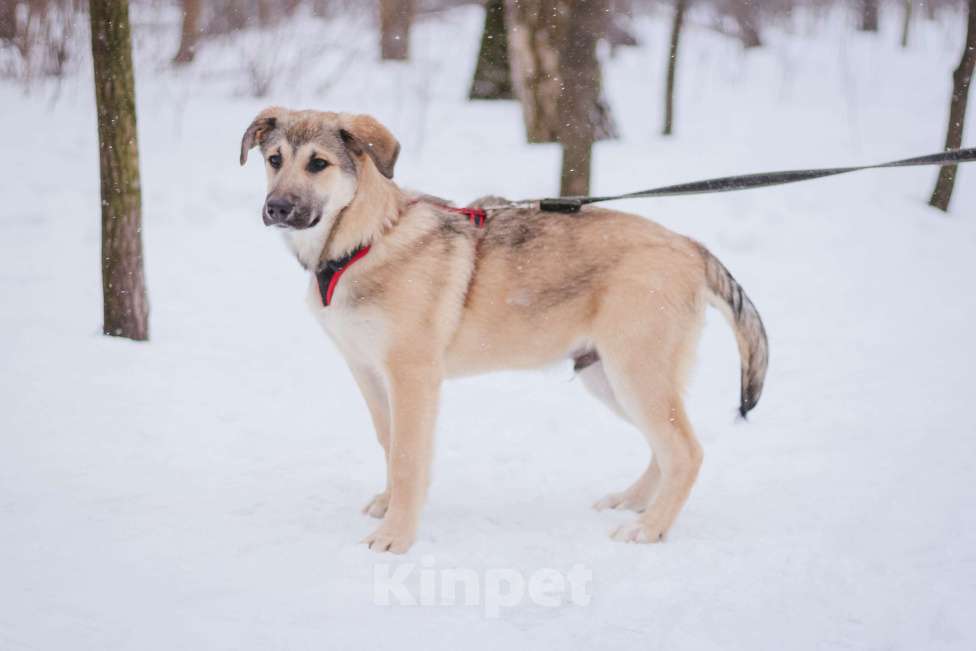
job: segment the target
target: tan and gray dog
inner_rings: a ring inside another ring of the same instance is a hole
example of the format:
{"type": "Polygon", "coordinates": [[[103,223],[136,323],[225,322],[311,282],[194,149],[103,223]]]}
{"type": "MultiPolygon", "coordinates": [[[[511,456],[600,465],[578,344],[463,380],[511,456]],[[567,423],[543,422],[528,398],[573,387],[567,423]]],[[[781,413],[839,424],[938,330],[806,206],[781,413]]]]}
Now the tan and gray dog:
{"type": "Polygon", "coordinates": [[[769,353],[764,328],[755,307],[723,265],[701,245],[638,216],[590,207],[575,215],[541,212],[536,205],[491,210],[486,220],[468,219],[439,201],[402,190],[391,180],[400,145],[390,132],[371,116],[271,108],[262,111],[243,135],[240,160],[244,165],[249,150],[259,144],[267,171],[268,191],[263,211],[263,222],[280,228],[299,262],[311,273],[308,306],[342,353],[365,399],[387,461],[386,487],[363,510],[383,522],[364,541],[374,550],[404,553],[414,542],[428,485],[440,386],[445,378],[505,369],[529,369],[572,358],[586,388],[645,435],[654,456],[635,483],[596,502],[595,508],[632,509],[641,515],[611,533],[615,540],[655,543],[668,531],[689,495],[702,461],[702,451],[683,409],[682,394],[707,301],[722,310],[735,330],[742,361],[740,410],[743,415],[759,401],[769,353]]]}

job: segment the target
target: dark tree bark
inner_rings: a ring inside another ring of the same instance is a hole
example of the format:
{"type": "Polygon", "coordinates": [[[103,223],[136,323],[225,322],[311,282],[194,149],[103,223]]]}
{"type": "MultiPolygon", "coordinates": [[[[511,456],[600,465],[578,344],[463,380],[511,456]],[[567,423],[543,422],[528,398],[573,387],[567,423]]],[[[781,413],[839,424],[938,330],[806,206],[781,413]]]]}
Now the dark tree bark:
{"type": "Polygon", "coordinates": [[[102,219],[102,240],[101,259],[103,290],[104,334],[140,340],[148,339],[148,302],[145,288],[141,234],[141,197],[136,122],[135,94],[131,52],[131,41],[127,0],[90,0],[91,34],[99,141],[102,219]]]}
{"type": "MultiPolygon", "coordinates": [[[[968,25],[965,45],[960,63],[953,73],[953,90],[950,107],[945,149],[956,149],[961,147],[969,90],[976,65],[976,0],[968,0],[968,25]]],[[[954,187],[957,165],[948,165],[941,168],[938,179],[929,203],[940,210],[947,211],[954,187]]]]}
{"type": "Polygon", "coordinates": [[[17,34],[17,22],[16,18],[17,8],[17,2],[14,0],[0,0],[0,40],[15,41],[17,34]]]}
{"type": "Polygon", "coordinates": [[[762,46],[760,31],[759,15],[755,4],[755,0],[732,0],[731,6],[733,15],[738,25],[740,38],[744,47],[748,49],[762,46]]]}
{"type": "Polygon", "coordinates": [[[193,61],[200,34],[200,25],[201,5],[200,0],[182,0],[183,17],[182,21],[181,38],[179,49],[172,62],[176,65],[184,65],[193,61]]]}
{"type": "Polygon", "coordinates": [[[686,0],[676,0],[670,41],[665,100],[665,117],[662,135],[671,135],[673,131],[674,97],[674,92],[677,60],[679,48],[680,35],[683,23],[686,6],[686,0]]]}
{"type": "Polygon", "coordinates": [[[913,11],[913,0],[903,0],[903,19],[901,41],[901,48],[908,48],[909,40],[910,29],[913,11]]]}
{"type": "Polygon", "coordinates": [[[861,12],[859,30],[864,31],[877,32],[879,19],[879,0],[861,0],[861,12]]]}
{"type": "Polygon", "coordinates": [[[609,4],[609,0],[578,0],[569,3],[566,28],[560,44],[559,71],[563,87],[558,103],[559,125],[559,139],[562,145],[562,163],[560,189],[560,196],[588,195],[590,188],[592,149],[602,117],[598,109],[601,85],[600,67],[596,52],[597,41],[606,33],[609,4]]]}
{"type": "Polygon", "coordinates": [[[489,100],[510,99],[514,97],[512,87],[505,19],[504,0],[487,0],[485,7],[486,15],[477,64],[468,99],[485,99],[489,100]]]}
{"type": "Polygon", "coordinates": [[[409,55],[409,41],[410,29],[414,13],[414,0],[380,0],[380,36],[381,60],[407,60],[409,55]]]}
{"type": "MultiPolygon", "coordinates": [[[[522,107],[527,139],[531,143],[557,142],[560,137],[561,120],[558,109],[559,100],[564,90],[560,61],[562,48],[568,28],[571,9],[583,0],[506,0],[506,21],[513,87],[522,107]]],[[[589,112],[596,123],[596,140],[616,138],[616,130],[609,107],[598,86],[598,92],[589,112]]]]}

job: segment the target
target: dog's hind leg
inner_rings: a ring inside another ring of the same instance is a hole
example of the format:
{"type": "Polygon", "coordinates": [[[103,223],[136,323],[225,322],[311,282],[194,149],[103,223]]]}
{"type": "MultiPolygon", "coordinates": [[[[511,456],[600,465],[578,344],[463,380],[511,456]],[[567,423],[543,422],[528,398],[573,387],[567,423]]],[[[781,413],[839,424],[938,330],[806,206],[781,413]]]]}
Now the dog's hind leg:
{"type": "Polygon", "coordinates": [[[601,358],[606,379],[617,402],[629,419],[646,437],[657,465],[657,472],[650,468],[646,476],[656,478],[653,495],[645,508],[634,522],[619,527],[612,534],[613,539],[638,542],[655,542],[664,537],[688,499],[702,463],[703,452],[686,416],[681,396],[700,331],[704,304],[696,295],[695,277],[691,276],[685,284],[679,273],[669,276],[667,282],[649,286],[651,291],[635,291],[643,288],[620,283],[618,292],[605,297],[592,339],[601,358]]]}
{"type": "Polygon", "coordinates": [[[644,346],[635,347],[633,342],[617,351],[617,355],[608,354],[605,358],[608,380],[625,411],[646,436],[659,466],[657,485],[653,496],[646,508],[634,522],[620,526],[611,534],[615,540],[641,542],[656,542],[664,537],[688,498],[701,466],[703,453],[686,416],[680,395],[680,374],[671,362],[674,358],[674,352],[662,347],[660,341],[647,340],[644,346]],[[633,350],[640,350],[645,359],[636,359],[633,350]]]}
{"type": "MultiPolygon", "coordinates": [[[[626,509],[640,512],[644,510],[652,498],[660,476],[660,469],[654,456],[640,477],[624,490],[608,494],[594,503],[592,507],[598,510],[613,509],[626,509]]],[[[632,424],[633,422],[617,399],[607,377],[602,361],[598,361],[582,369],[578,374],[586,389],[622,419],[632,424]]]]}

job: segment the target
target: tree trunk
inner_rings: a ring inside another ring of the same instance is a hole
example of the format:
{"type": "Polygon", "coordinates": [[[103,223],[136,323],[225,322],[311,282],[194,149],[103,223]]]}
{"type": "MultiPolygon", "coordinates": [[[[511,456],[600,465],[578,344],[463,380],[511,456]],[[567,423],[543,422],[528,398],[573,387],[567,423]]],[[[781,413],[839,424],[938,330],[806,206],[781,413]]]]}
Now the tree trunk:
{"type": "Polygon", "coordinates": [[[879,0],[861,0],[861,17],[859,30],[864,31],[877,32],[879,19],[879,0]]]}
{"type": "MultiPolygon", "coordinates": [[[[953,88],[945,146],[947,150],[961,148],[969,90],[976,65],[976,0],[969,0],[967,36],[960,63],[953,73],[953,88]]],[[[957,165],[948,165],[941,168],[938,179],[929,203],[936,208],[947,211],[954,187],[957,165]]]]}
{"type": "Polygon", "coordinates": [[[181,39],[178,51],[173,60],[174,65],[184,65],[193,61],[200,33],[200,25],[201,5],[200,0],[182,0],[183,16],[182,22],[181,39]]]}
{"type": "Polygon", "coordinates": [[[560,127],[558,135],[563,148],[560,190],[560,196],[588,195],[590,190],[592,147],[603,116],[598,109],[601,85],[600,67],[596,51],[597,42],[606,32],[610,0],[577,0],[569,3],[566,29],[561,30],[564,37],[560,42],[559,55],[559,72],[563,87],[557,106],[560,127]]]}
{"type": "Polygon", "coordinates": [[[414,0],[380,0],[380,30],[381,60],[407,60],[409,53],[409,34],[414,12],[414,0]]]}
{"type": "Polygon", "coordinates": [[[672,26],[667,74],[665,104],[665,118],[662,135],[671,135],[673,131],[673,117],[674,91],[680,35],[683,23],[686,6],[686,0],[676,0],[672,26]]]}
{"type": "Polygon", "coordinates": [[[257,15],[258,25],[263,27],[272,25],[273,20],[273,11],[269,0],[257,0],[257,15]]]}
{"type": "Polygon", "coordinates": [[[145,289],[141,235],[141,197],[136,122],[135,97],[127,0],[90,0],[91,33],[100,158],[102,225],[102,242],[101,259],[103,290],[104,334],[140,340],[148,340],[148,302],[145,289]]]}
{"type": "Polygon", "coordinates": [[[606,38],[611,50],[611,56],[615,56],[620,47],[634,47],[639,46],[640,42],[633,29],[633,11],[632,0],[611,0],[610,13],[607,28],[606,38]]]}
{"type": "MultiPolygon", "coordinates": [[[[583,0],[506,0],[506,20],[513,87],[522,107],[527,139],[531,143],[555,142],[559,140],[560,126],[558,103],[563,90],[560,66],[560,48],[569,27],[569,17],[572,7],[583,0]]],[[[608,105],[598,90],[597,97],[590,108],[590,114],[596,118],[596,140],[616,137],[616,130],[608,105]]]]}
{"type": "Polygon", "coordinates": [[[558,68],[558,33],[563,27],[566,0],[506,0],[509,53],[512,69],[512,78],[516,94],[521,102],[528,143],[553,142],[557,140],[559,122],[557,108],[561,85],[558,68]]]}
{"type": "Polygon", "coordinates": [[[0,40],[15,41],[17,34],[17,2],[14,0],[0,0],[0,40]]]}
{"type": "Polygon", "coordinates": [[[901,41],[901,48],[908,48],[911,21],[913,12],[913,0],[904,0],[903,5],[904,9],[903,14],[903,19],[901,41]]]}
{"type": "Polygon", "coordinates": [[[469,94],[469,99],[483,99],[492,100],[513,98],[505,19],[504,0],[488,0],[485,5],[486,16],[476,68],[469,94]]]}
{"type": "Polygon", "coordinates": [[[755,0],[732,0],[732,13],[738,25],[740,38],[744,47],[748,49],[762,46],[762,42],[760,34],[760,29],[759,16],[755,4],[755,0]]]}

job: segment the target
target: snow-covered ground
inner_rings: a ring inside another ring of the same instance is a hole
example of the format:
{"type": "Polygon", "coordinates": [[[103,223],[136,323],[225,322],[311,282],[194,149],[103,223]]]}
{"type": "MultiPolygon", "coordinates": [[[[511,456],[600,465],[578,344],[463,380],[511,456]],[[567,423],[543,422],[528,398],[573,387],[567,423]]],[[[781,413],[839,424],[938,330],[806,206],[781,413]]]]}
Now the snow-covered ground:
{"type": "MultiPolygon", "coordinates": [[[[358,510],[382,484],[382,459],[361,400],[343,363],[303,307],[306,278],[258,216],[264,188],[260,165],[236,166],[239,137],[254,114],[267,103],[369,112],[385,120],[403,142],[399,182],[463,202],[489,191],[517,198],[555,192],[559,151],[553,146],[524,146],[517,104],[465,101],[482,15],[469,7],[417,24],[412,64],[376,64],[372,29],[353,20],[330,26],[309,20],[204,46],[197,66],[176,74],[164,64],[177,40],[172,16],[160,30],[155,13],[136,17],[138,92],[152,342],[143,345],[100,336],[98,147],[87,63],[57,89],[0,84],[4,128],[0,180],[0,649],[331,649],[362,648],[973,649],[976,599],[976,413],[976,344],[976,169],[961,169],[950,215],[926,207],[935,169],[892,170],[747,193],[639,202],[624,206],[704,241],[748,289],[769,327],[772,357],[765,395],[748,424],[733,422],[739,367],[733,339],[722,318],[708,317],[688,409],[707,452],[701,479],[667,543],[652,546],[613,544],[606,533],[631,514],[593,512],[593,500],[632,481],[647,462],[643,439],[584,394],[567,365],[530,374],[501,374],[449,383],[443,395],[434,482],[417,544],[406,557],[377,556],[357,543],[375,524],[358,510]],[[407,569],[417,563],[407,588],[419,595],[418,570],[466,569],[479,579],[481,605],[377,605],[373,576],[407,569]],[[584,601],[558,596],[555,608],[525,598],[490,617],[483,599],[493,570],[528,579],[545,567],[567,574],[575,565],[592,574],[584,601]],[[266,100],[250,99],[241,66],[287,69],[266,100]]],[[[879,37],[854,32],[841,12],[767,31],[768,47],[747,53],[698,15],[682,41],[676,138],[659,138],[667,15],[640,22],[645,48],[621,51],[607,64],[605,84],[624,138],[597,147],[594,191],[612,192],[730,173],[883,160],[936,151],[943,141],[949,77],[962,47],[961,17],[917,22],[910,49],[897,48],[896,16],[879,37]]]]}

